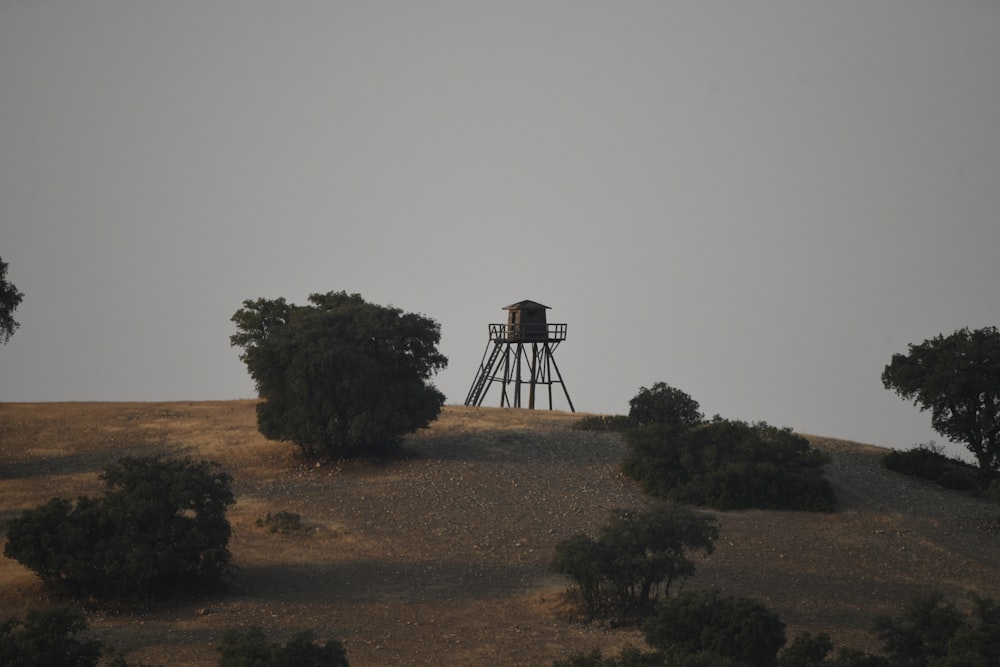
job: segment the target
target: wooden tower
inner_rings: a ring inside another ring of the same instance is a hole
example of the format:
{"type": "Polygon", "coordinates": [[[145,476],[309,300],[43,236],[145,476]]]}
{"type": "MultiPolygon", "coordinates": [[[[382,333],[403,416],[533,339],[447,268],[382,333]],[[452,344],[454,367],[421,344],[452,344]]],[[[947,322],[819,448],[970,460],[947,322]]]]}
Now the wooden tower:
{"type": "Polygon", "coordinates": [[[549,410],[553,405],[553,384],[560,384],[571,411],[575,410],[553,355],[559,344],[566,339],[567,324],[549,324],[546,320],[546,306],[527,299],[503,308],[508,312],[507,323],[489,325],[489,340],[476,376],[465,400],[465,406],[480,406],[493,382],[501,385],[500,407],[522,407],[522,385],[528,385],[527,409],[534,409],[537,385],[547,387],[549,410]]]}

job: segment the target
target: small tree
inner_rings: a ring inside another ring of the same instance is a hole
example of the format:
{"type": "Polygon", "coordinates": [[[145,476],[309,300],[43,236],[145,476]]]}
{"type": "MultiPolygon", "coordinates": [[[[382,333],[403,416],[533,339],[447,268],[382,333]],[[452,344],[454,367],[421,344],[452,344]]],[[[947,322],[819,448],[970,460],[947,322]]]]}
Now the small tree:
{"type": "Polygon", "coordinates": [[[0,337],[5,345],[19,326],[18,322],[13,319],[13,314],[23,299],[23,293],[19,292],[15,286],[6,279],[8,264],[0,258],[0,337]]]}
{"type": "Polygon", "coordinates": [[[883,386],[931,413],[931,423],[936,432],[956,443],[963,443],[974,455],[982,472],[1000,469],[1000,333],[995,326],[976,330],[961,329],[948,336],[939,335],[918,345],[910,343],[908,355],[895,354],[882,373],[883,386]]]}
{"type": "Polygon", "coordinates": [[[59,497],[9,522],[4,554],[35,572],[49,588],[74,597],[92,598],[139,597],[167,590],[182,582],[217,584],[227,575],[231,555],[227,547],[231,529],[224,511],[234,503],[230,476],[207,462],[153,458],[126,458],[104,471],[105,495],[99,498],[80,497],[75,504],[59,497]]]}
{"type": "Polygon", "coordinates": [[[686,556],[689,551],[712,553],[718,532],[714,519],[681,506],[665,505],[643,512],[619,511],[601,531],[597,540],[581,533],[559,543],[552,564],[553,570],[570,578],[578,588],[580,599],[590,616],[615,616],[622,620],[646,614],[661,596],[668,596],[672,585],[694,575],[696,565],[686,556]]]}
{"type": "Polygon", "coordinates": [[[682,390],[674,388],[662,382],[657,382],[651,388],[641,387],[638,392],[630,401],[629,420],[636,425],[643,425],[656,423],[676,426],[693,425],[703,421],[703,416],[698,402],[682,390]]]}
{"type": "Polygon", "coordinates": [[[325,455],[339,457],[386,454],[397,448],[403,435],[429,425],[438,415],[445,397],[428,379],[447,365],[447,359],[437,351],[441,327],[434,321],[421,315],[404,313],[399,309],[366,303],[359,294],[333,293],[311,295],[307,306],[288,304],[284,299],[247,301],[233,317],[238,332],[229,341],[245,351],[241,355],[263,401],[257,405],[258,426],[265,438],[296,442],[307,456],[325,455]]]}

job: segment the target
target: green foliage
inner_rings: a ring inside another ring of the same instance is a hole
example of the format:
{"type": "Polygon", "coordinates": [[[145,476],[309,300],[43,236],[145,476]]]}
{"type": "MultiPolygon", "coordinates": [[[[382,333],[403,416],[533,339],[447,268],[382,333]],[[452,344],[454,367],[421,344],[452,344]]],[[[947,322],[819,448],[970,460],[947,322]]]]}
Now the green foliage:
{"type": "Polygon", "coordinates": [[[893,665],[920,667],[925,665],[938,664],[947,656],[949,643],[965,622],[965,617],[955,606],[944,602],[940,594],[915,598],[900,618],[878,617],[873,621],[873,631],[882,644],[884,652],[893,665]]]}
{"type": "Polygon", "coordinates": [[[941,449],[930,443],[925,443],[907,451],[890,451],[881,458],[884,467],[895,472],[927,480],[945,488],[962,491],[977,491],[984,482],[982,476],[976,474],[975,468],[959,460],[946,456],[941,449]]]}
{"type": "Polygon", "coordinates": [[[662,424],[690,426],[701,422],[703,418],[698,402],[681,390],[669,386],[662,382],[657,382],[651,388],[641,387],[636,395],[629,401],[630,409],[628,416],[620,415],[592,415],[581,418],[572,426],[578,430],[623,432],[634,427],[657,423],[662,424]]]}
{"type": "Polygon", "coordinates": [[[645,615],[660,597],[668,595],[672,585],[694,575],[696,566],[685,555],[692,550],[712,553],[719,532],[713,518],[679,506],[666,505],[643,512],[619,511],[601,531],[597,540],[583,534],[577,534],[557,544],[555,556],[551,564],[553,570],[570,578],[574,583],[581,602],[590,616],[608,618],[623,622],[645,615]]]}
{"type": "Polygon", "coordinates": [[[942,664],[948,667],[956,667],[974,665],[1000,665],[1000,606],[992,599],[973,596],[973,605],[972,612],[965,620],[948,641],[946,655],[942,664]]]}
{"type": "Polygon", "coordinates": [[[589,415],[581,418],[572,424],[573,429],[587,431],[600,431],[621,432],[630,428],[634,425],[630,418],[624,415],[589,415]]]}
{"type": "Polygon", "coordinates": [[[102,477],[106,493],[100,498],[79,497],[75,505],[60,497],[9,521],[4,554],[35,572],[51,590],[79,598],[111,598],[142,597],[169,590],[181,583],[218,584],[227,574],[231,556],[227,544],[232,531],[224,512],[234,501],[230,477],[210,462],[148,458],[126,458],[107,468],[102,477]]]}
{"type": "Polygon", "coordinates": [[[299,632],[289,639],[284,646],[278,643],[268,641],[261,627],[253,627],[246,630],[230,630],[225,633],[220,649],[221,657],[217,667],[349,667],[345,649],[339,641],[329,640],[321,645],[316,643],[315,633],[308,631],[299,632]]]}
{"type": "Polygon", "coordinates": [[[259,518],[255,521],[257,526],[266,528],[272,533],[281,533],[286,534],[299,531],[304,528],[300,514],[283,510],[273,515],[269,511],[265,517],[259,518]]]}
{"type": "Polygon", "coordinates": [[[780,654],[776,663],[776,667],[819,667],[833,650],[833,644],[829,635],[825,633],[813,634],[806,632],[798,635],[780,654]]]}
{"type": "Polygon", "coordinates": [[[49,667],[93,667],[97,664],[101,654],[101,643],[97,641],[82,641],[76,636],[87,627],[86,619],[79,613],[64,609],[42,611],[29,611],[24,621],[12,617],[0,624],[0,665],[7,667],[36,667],[42,665],[49,667]]]}
{"type": "Polygon", "coordinates": [[[961,329],[948,336],[939,335],[920,344],[910,344],[908,354],[895,354],[882,373],[883,386],[919,406],[921,411],[930,410],[932,427],[940,434],[953,442],[962,443],[973,453],[982,471],[1000,470],[1000,333],[995,326],[976,330],[961,329]]]}
{"type": "Polygon", "coordinates": [[[0,258],[0,338],[5,345],[19,326],[18,322],[13,319],[13,314],[22,301],[24,295],[11,283],[6,278],[8,264],[0,258]]]}
{"type": "Polygon", "coordinates": [[[698,402],[686,393],[661,382],[657,382],[651,388],[641,387],[638,392],[629,402],[630,407],[629,418],[633,425],[640,426],[651,424],[685,425],[690,426],[701,422],[704,418],[698,402]]]}
{"type": "Polygon", "coordinates": [[[269,439],[296,442],[307,456],[324,455],[334,457],[377,456],[395,452],[405,434],[429,425],[438,415],[445,398],[428,380],[448,363],[436,347],[440,339],[440,327],[434,320],[394,308],[367,303],[357,294],[334,292],[310,295],[308,306],[294,306],[283,299],[246,301],[232,318],[238,330],[230,339],[232,345],[243,348],[242,358],[263,400],[257,407],[259,431],[269,439]]]}
{"type": "MultiPolygon", "coordinates": [[[[29,611],[25,620],[10,618],[0,624],[0,665],[6,667],[96,667],[99,663],[111,667],[152,667],[144,664],[130,664],[122,657],[105,650],[102,642],[95,640],[83,641],[76,636],[87,628],[87,621],[81,613],[64,609],[29,611]]],[[[331,640],[319,645],[312,630],[295,633],[284,645],[267,640],[261,627],[253,627],[245,630],[230,629],[225,632],[219,651],[221,655],[216,667],[349,667],[345,649],[339,641],[331,640]]]]}
{"type": "Polygon", "coordinates": [[[624,473],[640,482],[647,493],[676,502],[712,507],[722,510],[751,508],[820,511],[832,511],[835,503],[833,491],[821,474],[828,458],[790,430],[777,428],[762,422],[751,425],[745,422],[717,419],[693,426],[654,424],[626,431],[625,438],[631,449],[622,465],[624,473]]]}
{"type": "Polygon", "coordinates": [[[869,654],[854,648],[840,648],[835,651],[829,635],[802,633],[782,651],[785,640],[784,625],[776,615],[755,599],[736,597],[725,597],[714,591],[699,591],[663,599],[643,625],[646,641],[654,652],[643,652],[628,646],[618,658],[604,658],[598,650],[574,655],[566,661],[556,661],[552,667],[763,667],[773,665],[777,667],[998,667],[1000,663],[1000,606],[992,599],[973,596],[971,613],[965,614],[936,594],[914,599],[899,617],[877,617],[873,623],[873,632],[882,644],[884,655],[869,654]]]}
{"type": "MultiPolygon", "coordinates": [[[[714,591],[699,591],[664,599],[643,626],[646,640],[650,646],[672,654],[695,656],[706,654],[752,667],[767,667],[774,664],[778,652],[786,641],[784,623],[761,603],[753,599],[738,597],[724,597],[714,591]]],[[[709,663],[700,661],[696,664],[719,664],[714,661],[709,663]]],[[[691,664],[687,659],[682,664],[691,664]]]]}

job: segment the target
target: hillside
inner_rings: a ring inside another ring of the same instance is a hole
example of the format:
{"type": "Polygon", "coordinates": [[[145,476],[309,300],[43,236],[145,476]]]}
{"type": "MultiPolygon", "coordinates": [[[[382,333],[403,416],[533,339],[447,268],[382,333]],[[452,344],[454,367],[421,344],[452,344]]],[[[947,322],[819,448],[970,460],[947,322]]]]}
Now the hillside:
{"type": "MultiPolygon", "coordinates": [[[[492,664],[546,666],[572,652],[597,647],[613,652],[625,642],[642,643],[638,633],[572,622],[562,598],[566,583],[546,570],[556,542],[578,531],[596,531],[613,509],[648,502],[617,470],[625,449],[618,435],[578,432],[569,428],[579,414],[490,408],[446,407],[438,423],[407,440],[408,459],[390,463],[303,464],[294,445],[268,442],[257,433],[253,402],[0,404],[0,519],[5,520],[54,497],[100,493],[98,473],[119,455],[164,452],[217,460],[234,476],[238,502],[229,514],[235,532],[231,547],[239,573],[234,591],[211,599],[178,600],[151,610],[90,610],[91,634],[138,660],[168,666],[213,665],[224,629],[260,624],[282,641],[296,629],[308,628],[345,642],[352,667],[492,664]],[[300,514],[308,530],[289,535],[274,534],[256,525],[258,517],[285,510],[300,514]]],[[[826,473],[841,499],[839,512],[827,515],[754,511],[717,514],[721,531],[716,553],[700,561],[698,576],[686,585],[760,598],[780,614],[792,636],[800,631],[829,631],[837,644],[875,650],[867,629],[873,614],[895,614],[916,594],[938,589],[961,604],[969,591],[1000,599],[1000,508],[883,471],[875,447],[822,438],[810,438],[834,458],[826,473]]],[[[0,558],[0,619],[51,603],[36,577],[12,560],[0,558]]]]}

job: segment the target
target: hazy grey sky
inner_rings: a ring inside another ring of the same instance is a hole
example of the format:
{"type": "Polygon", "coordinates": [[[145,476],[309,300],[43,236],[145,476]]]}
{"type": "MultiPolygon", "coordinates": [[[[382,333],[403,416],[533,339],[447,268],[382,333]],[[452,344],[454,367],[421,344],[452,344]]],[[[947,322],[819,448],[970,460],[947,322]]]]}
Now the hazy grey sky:
{"type": "Polygon", "coordinates": [[[302,304],[309,293],[344,290],[438,320],[450,365],[436,380],[451,404],[462,404],[487,341],[487,324],[503,320],[502,306],[527,298],[547,304],[550,321],[568,323],[568,339],[555,354],[578,411],[623,413],[639,387],[662,380],[691,394],[706,412],[902,449],[934,437],[927,416],[881,387],[880,373],[892,354],[939,333],[998,324],[1000,297],[1000,3],[991,1],[396,2],[0,1],[0,254],[25,298],[16,315],[22,326],[0,353],[0,401],[229,399],[254,396],[252,383],[229,342],[231,316],[246,298],[282,296],[302,304]]]}

